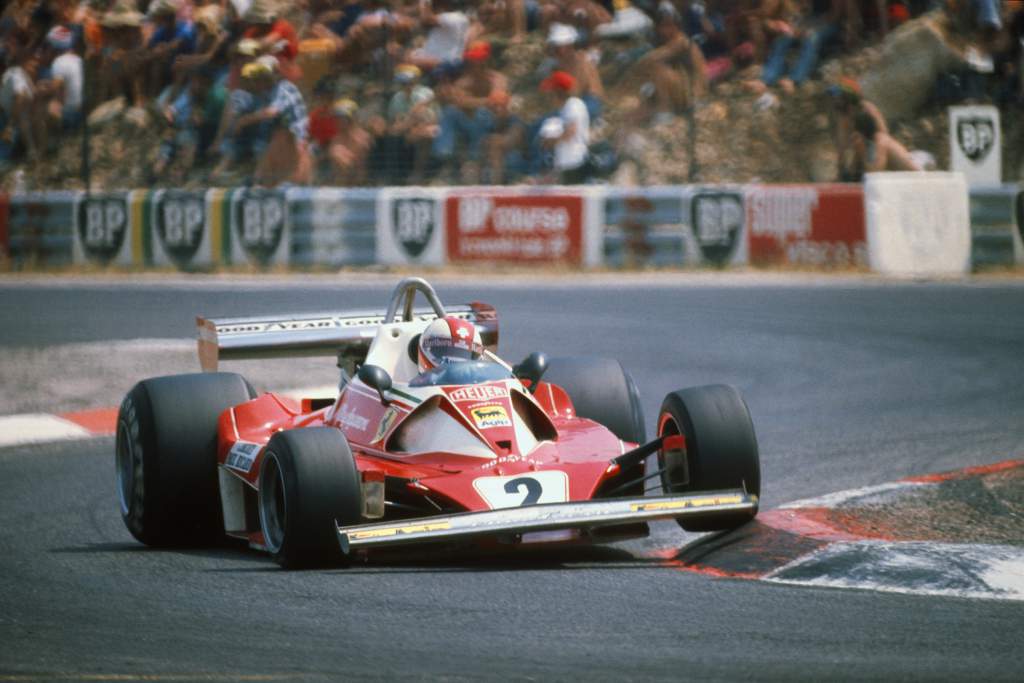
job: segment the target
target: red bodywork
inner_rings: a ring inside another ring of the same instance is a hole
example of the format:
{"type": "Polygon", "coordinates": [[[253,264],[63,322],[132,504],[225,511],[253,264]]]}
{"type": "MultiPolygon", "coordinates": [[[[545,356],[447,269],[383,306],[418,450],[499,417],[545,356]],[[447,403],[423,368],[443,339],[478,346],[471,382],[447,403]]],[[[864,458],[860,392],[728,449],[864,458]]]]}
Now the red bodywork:
{"type": "MultiPolygon", "coordinates": [[[[414,401],[393,400],[385,406],[376,392],[354,379],[345,387],[338,401],[317,410],[311,400],[297,401],[269,393],[225,411],[219,421],[218,461],[224,471],[245,481],[250,502],[258,484],[264,446],[276,431],[323,426],[338,428],[346,435],[364,482],[388,480],[392,499],[396,485],[406,500],[427,499],[420,514],[407,513],[411,517],[440,512],[487,511],[494,506],[484,496],[478,481],[488,477],[508,477],[545,472],[564,473],[565,491],[544,495],[562,496],[561,502],[590,500],[602,489],[639,476],[634,472],[625,473],[609,461],[637,445],[619,439],[603,425],[576,416],[568,394],[556,385],[540,382],[533,396],[543,415],[536,418],[546,436],[527,453],[522,453],[508,417],[515,409],[508,381],[441,387],[442,394],[416,406],[414,401]],[[408,454],[388,451],[392,436],[411,411],[443,410],[489,448],[492,458],[439,451],[408,454]],[[233,447],[245,442],[261,447],[257,455],[241,467],[229,465],[233,447]]],[[[246,529],[227,529],[228,534],[248,539],[253,546],[264,546],[258,523],[253,526],[251,514],[234,517],[250,519],[246,529]]],[[[500,508],[532,503],[529,490],[512,487],[500,508]]],[[[563,480],[562,474],[541,475],[547,482],[563,480]]],[[[384,519],[393,518],[390,509],[384,519]]]]}

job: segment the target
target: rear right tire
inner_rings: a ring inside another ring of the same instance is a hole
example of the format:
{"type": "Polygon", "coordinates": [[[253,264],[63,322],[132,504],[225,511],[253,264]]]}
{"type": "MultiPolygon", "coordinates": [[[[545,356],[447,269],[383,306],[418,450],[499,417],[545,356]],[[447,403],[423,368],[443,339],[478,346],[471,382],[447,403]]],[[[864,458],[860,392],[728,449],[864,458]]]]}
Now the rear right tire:
{"type": "Polygon", "coordinates": [[[343,563],[346,558],[342,555],[337,535],[337,525],[359,524],[362,509],[361,480],[348,441],[339,429],[327,427],[312,427],[278,432],[269,441],[264,451],[259,480],[258,505],[260,522],[265,544],[276,562],[284,568],[302,568],[343,563]]]}

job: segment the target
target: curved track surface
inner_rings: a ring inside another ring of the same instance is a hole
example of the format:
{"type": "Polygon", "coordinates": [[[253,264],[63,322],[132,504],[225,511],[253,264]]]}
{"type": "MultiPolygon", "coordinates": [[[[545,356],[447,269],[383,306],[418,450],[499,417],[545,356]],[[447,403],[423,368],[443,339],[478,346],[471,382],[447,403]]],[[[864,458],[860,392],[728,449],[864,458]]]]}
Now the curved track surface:
{"type": "MultiPolygon", "coordinates": [[[[370,565],[347,570],[281,572],[263,556],[239,549],[153,551],[134,542],[119,519],[113,487],[112,439],[0,449],[0,681],[132,677],[272,680],[292,678],[611,679],[1021,679],[1024,663],[1020,640],[1024,604],[791,586],[713,578],[663,566],[652,551],[682,547],[697,538],[661,523],[647,541],[551,556],[370,565]]],[[[643,282],[622,288],[565,285],[438,286],[444,301],[480,299],[497,305],[502,317],[502,354],[514,360],[535,349],[615,356],[636,376],[650,423],[667,390],[715,381],[736,384],[748,401],[762,447],[763,507],[908,476],[994,462],[1024,455],[1024,287],[1014,284],[752,283],[723,286],[711,282],[643,282]]],[[[241,314],[383,305],[390,284],[240,286],[233,284],[24,285],[0,282],[0,350],[119,339],[191,337],[194,314],[241,314]]],[[[333,381],[330,361],[310,385],[333,381]]],[[[63,372],[42,364],[39,373],[63,372]]]]}

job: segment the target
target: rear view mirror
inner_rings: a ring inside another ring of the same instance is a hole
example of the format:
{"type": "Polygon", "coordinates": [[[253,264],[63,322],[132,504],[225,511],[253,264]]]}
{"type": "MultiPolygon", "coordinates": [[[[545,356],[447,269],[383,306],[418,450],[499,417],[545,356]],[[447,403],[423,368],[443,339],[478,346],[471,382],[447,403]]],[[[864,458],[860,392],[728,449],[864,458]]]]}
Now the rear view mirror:
{"type": "Polygon", "coordinates": [[[360,367],[358,373],[358,377],[363,383],[377,391],[380,396],[382,404],[388,405],[388,401],[383,394],[392,388],[392,379],[388,372],[379,366],[365,364],[360,367]]]}
{"type": "Polygon", "coordinates": [[[526,379],[530,381],[530,385],[529,389],[531,393],[535,392],[539,381],[547,369],[548,361],[546,354],[539,352],[534,352],[529,355],[520,363],[513,368],[513,372],[515,376],[521,379],[526,379]]]}

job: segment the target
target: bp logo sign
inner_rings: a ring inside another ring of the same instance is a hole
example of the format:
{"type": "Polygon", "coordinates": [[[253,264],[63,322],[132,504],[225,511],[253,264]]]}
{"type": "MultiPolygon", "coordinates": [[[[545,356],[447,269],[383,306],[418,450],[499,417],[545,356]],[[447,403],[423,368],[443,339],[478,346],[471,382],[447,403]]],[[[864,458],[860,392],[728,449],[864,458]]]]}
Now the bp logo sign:
{"type": "Polygon", "coordinates": [[[286,224],[286,212],[284,195],[274,192],[248,191],[234,202],[233,224],[236,238],[248,258],[252,261],[261,265],[268,265],[273,262],[281,244],[286,224]]]}
{"type": "Polygon", "coordinates": [[[960,149],[968,159],[975,163],[981,163],[989,154],[993,147],[996,135],[994,121],[987,117],[972,117],[959,119],[957,123],[957,139],[960,149]]]}
{"type": "Polygon", "coordinates": [[[205,203],[202,196],[186,193],[167,192],[160,197],[156,203],[154,219],[156,234],[165,252],[174,264],[180,268],[185,268],[191,264],[203,240],[205,229],[205,203]]]}
{"type": "Polygon", "coordinates": [[[123,197],[86,198],[79,203],[77,219],[79,240],[85,255],[89,260],[104,265],[110,263],[120,252],[125,242],[128,224],[127,202],[123,197]]]}
{"type": "Polygon", "coordinates": [[[405,255],[412,259],[419,258],[424,252],[429,244],[437,228],[435,224],[435,201],[431,199],[403,199],[394,199],[392,206],[392,227],[395,239],[405,255]]]}
{"type": "Polygon", "coordinates": [[[739,193],[727,192],[702,192],[694,195],[691,201],[691,223],[699,249],[704,260],[716,264],[724,264],[731,258],[739,241],[744,225],[743,201],[739,193]]]}

